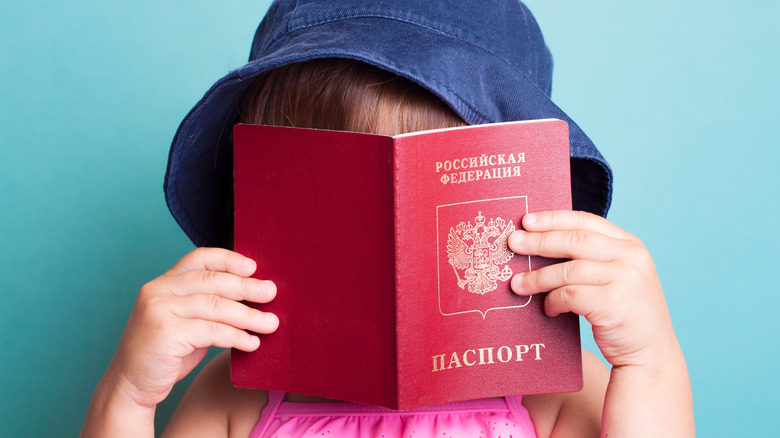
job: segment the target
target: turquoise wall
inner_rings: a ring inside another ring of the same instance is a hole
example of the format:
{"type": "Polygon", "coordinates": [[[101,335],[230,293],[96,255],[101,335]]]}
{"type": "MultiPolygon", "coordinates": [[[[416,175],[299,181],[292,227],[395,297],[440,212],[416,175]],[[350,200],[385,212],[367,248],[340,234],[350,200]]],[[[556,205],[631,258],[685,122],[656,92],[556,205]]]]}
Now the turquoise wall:
{"type": "MultiPolygon", "coordinates": [[[[252,33],[268,2],[147,1],[109,2],[64,0],[59,2],[2,2],[0,18],[0,265],[0,436],[77,435],[94,386],[110,360],[139,287],[165,270],[192,247],[166,211],[161,185],[170,141],[181,118],[214,80],[245,61],[252,33]]],[[[589,134],[615,168],[616,191],[610,219],[644,239],[655,258],[692,376],[698,432],[703,436],[758,436],[772,425],[778,381],[778,298],[774,274],[780,252],[778,195],[777,86],[779,32],[774,29],[780,6],[771,1],[664,0],[642,4],[621,1],[529,0],[556,58],[553,97],[589,134]]],[[[181,392],[180,387],[160,410],[159,421],[164,424],[181,392]]]]}

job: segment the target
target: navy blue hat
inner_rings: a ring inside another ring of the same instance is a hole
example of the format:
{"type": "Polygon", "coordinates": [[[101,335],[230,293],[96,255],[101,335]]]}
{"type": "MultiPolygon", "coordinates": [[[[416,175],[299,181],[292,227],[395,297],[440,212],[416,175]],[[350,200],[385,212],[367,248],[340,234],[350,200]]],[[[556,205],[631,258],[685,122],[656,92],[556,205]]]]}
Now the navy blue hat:
{"type": "Polygon", "coordinates": [[[551,101],[552,58],[537,23],[526,6],[516,0],[447,1],[434,0],[281,0],[273,3],[255,34],[249,63],[218,80],[183,120],[172,143],[164,187],[168,206],[178,223],[197,246],[229,246],[232,227],[232,151],[230,133],[237,119],[236,102],[253,78],[276,67],[317,58],[344,58],[362,61],[413,81],[442,99],[469,124],[548,118],[562,119],[569,123],[574,208],[605,216],[611,203],[612,173],[606,161],[581,129],[551,101]]]}

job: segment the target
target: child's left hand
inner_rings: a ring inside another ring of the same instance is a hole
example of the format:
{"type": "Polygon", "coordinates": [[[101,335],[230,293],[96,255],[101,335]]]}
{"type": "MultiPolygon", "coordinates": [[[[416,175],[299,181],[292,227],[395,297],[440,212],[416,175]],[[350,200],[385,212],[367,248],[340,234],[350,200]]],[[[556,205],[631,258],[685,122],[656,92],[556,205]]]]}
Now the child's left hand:
{"type": "Polygon", "coordinates": [[[572,259],[565,262],[546,267],[527,273],[515,275],[511,282],[512,290],[521,296],[550,291],[545,300],[545,312],[550,317],[566,312],[573,312],[583,316],[592,324],[594,338],[605,358],[615,367],[656,364],[677,344],[660,283],[651,256],[641,241],[605,219],[588,213],[572,211],[552,211],[527,214],[522,221],[524,229],[515,231],[508,240],[509,249],[519,254],[572,259]]]}
{"type": "MultiPolygon", "coordinates": [[[[551,317],[569,311],[583,316],[592,324],[594,338],[603,355],[613,366],[604,397],[600,436],[695,436],[690,385],[684,358],[673,329],[661,286],[650,254],[639,239],[604,219],[588,213],[568,211],[554,211],[528,214],[521,221],[525,230],[515,231],[508,240],[509,248],[520,254],[572,259],[571,260],[514,276],[510,284],[514,292],[523,296],[550,291],[545,300],[545,313],[551,317]]],[[[563,401],[559,412],[553,412],[554,425],[549,429],[564,435],[581,429],[582,406],[567,407],[567,402],[563,401]]]]}

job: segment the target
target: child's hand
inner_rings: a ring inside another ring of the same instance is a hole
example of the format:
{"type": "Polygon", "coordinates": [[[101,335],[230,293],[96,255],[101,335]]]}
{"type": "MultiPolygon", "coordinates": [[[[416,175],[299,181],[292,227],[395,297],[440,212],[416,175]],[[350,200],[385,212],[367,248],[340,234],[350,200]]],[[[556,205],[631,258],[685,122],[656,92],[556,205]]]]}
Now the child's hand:
{"type": "Polygon", "coordinates": [[[521,296],[550,291],[545,300],[545,313],[551,317],[568,311],[583,315],[592,325],[595,340],[605,358],[614,366],[654,364],[677,344],[660,283],[651,257],[640,240],[601,217],[584,212],[552,211],[525,215],[522,224],[526,231],[518,230],[511,235],[508,242],[510,249],[519,254],[571,259],[572,260],[514,276],[511,282],[512,290],[521,296]]]}
{"type": "Polygon", "coordinates": [[[203,358],[209,346],[214,346],[252,351],[259,347],[259,338],[247,332],[270,333],[276,330],[278,323],[276,316],[253,309],[239,302],[243,300],[260,303],[268,302],[275,297],[276,287],[272,282],[249,278],[256,270],[255,262],[232,251],[213,248],[200,248],[189,253],[167,272],[142,287],[114,358],[107,373],[131,401],[140,406],[153,407],[167,396],[175,382],[187,375],[203,358]]]}
{"type": "MultiPolygon", "coordinates": [[[[520,254],[572,259],[568,261],[512,277],[511,287],[516,294],[527,295],[550,291],[545,300],[545,313],[551,317],[569,311],[582,315],[592,324],[595,340],[605,358],[613,365],[603,404],[601,436],[695,436],[690,384],[684,359],[673,329],[659,280],[651,257],[640,240],[601,217],[582,212],[554,211],[526,215],[522,221],[525,231],[515,231],[508,240],[509,248],[520,254]]],[[[554,429],[564,434],[576,429],[582,409],[564,401],[555,415],[554,429]]]]}

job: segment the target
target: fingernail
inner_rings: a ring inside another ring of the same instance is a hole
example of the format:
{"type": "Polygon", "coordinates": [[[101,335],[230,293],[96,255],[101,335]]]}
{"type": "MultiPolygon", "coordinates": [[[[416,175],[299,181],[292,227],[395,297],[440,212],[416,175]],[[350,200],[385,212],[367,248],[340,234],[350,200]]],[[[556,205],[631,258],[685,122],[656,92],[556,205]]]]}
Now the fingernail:
{"type": "Polygon", "coordinates": [[[530,213],[526,215],[523,221],[527,224],[532,224],[536,222],[538,218],[537,219],[537,215],[533,213],[530,213]]]}
{"type": "Polygon", "coordinates": [[[259,346],[261,342],[259,337],[254,335],[251,336],[252,341],[256,347],[260,347],[259,346]]]}
{"type": "Polygon", "coordinates": [[[275,297],[277,291],[275,283],[271,281],[267,280],[263,280],[260,284],[260,291],[265,294],[268,299],[271,299],[275,297]]]}
{"type": "Polygon", "coordinates": [[[522,287],[524,273],[517,273],[512,277],[511,282],[511,289],[517,294],[519,294],[523,292],[523,285],[522,287]]]}
{"type": "Polygon", "coordinates": [[[271,313],[266,313],[264,317],[266,324],[271,327],[275,327],[278,326],[279,321],[277,316],[271,313]]]}
{"type": "Polygon", "coordinates": [[[513,245],[517,245],[521,244],[525,237],[525,233],[521,230],[515,230],[510,236],[510,240],[513,245]]]}

